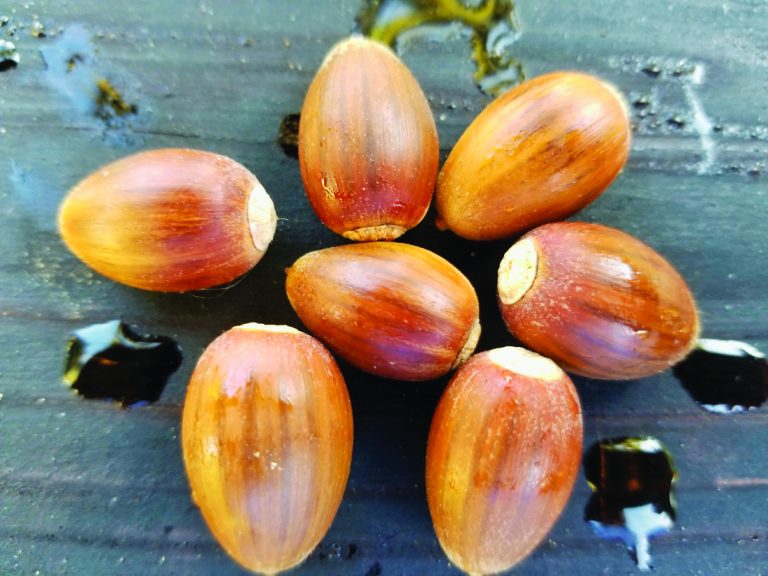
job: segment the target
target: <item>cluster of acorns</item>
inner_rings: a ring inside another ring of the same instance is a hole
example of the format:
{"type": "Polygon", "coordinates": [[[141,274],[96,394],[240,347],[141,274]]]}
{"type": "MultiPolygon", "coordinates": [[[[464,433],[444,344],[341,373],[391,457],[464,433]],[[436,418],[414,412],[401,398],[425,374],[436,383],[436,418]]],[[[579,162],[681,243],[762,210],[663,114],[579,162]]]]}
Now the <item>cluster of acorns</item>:
{"type": "MultiPolygon", "coordinates": [[[[498,98],[466,129],[438,175],[439,153],[436,129],[429,105],[413,76],[388,48],[358,36],[334,46],[311,84],[302,111],[299,136],[300,172],[314,211],[331,230],[357,242],[303,255],[287,272],[287,297],[306,327],[334,352],[364,371],[395,379],[428,380],[458,368],[434,414],[427,447],[426,493],[437,537],[452,562],[470,574],[488,574],[507,570],[529,554],[546,535],[567,502],[579,468],[582,439],[581,409],[574,385],[563,370],[596,378],[627,379],[658,373],[684,357],[696,342],[699,327],[694,299],[676,271],[651,248],[623,232],[597,224],[559,222],[596,198],[620,172],[628,155],[631,129],[622,97],[606,83],[583,73],[553,73],[525,83],[498,98]],[[506,252],[498,271],[498,301],[510,333],[531,349],[505,347],[472,355],[479,336],[479,303],[472,285],[451,263],[423,248],[391,241],[420,222],[427,212],[435,185],[439,225],[472,240],[503,239],[532,229],[506,252]]],[[[234,327],[212,342],[198,362],[187,391],[182,426],[183,455],[194,498],[214,536],[235,560],[250,570],[273,574],[301,563],[325,535],[339,507],[349,474],[353,440],[352,412],[346,386],[333,357],[318,340],[291,327],[251,324],[234,327]]],[[[130,156],[93,173],[70,192],[60,210],[60,231],[68,247],[95,270],[119,282],[145,289],[182,292],[224,284],[247,272],[262,257],[275,232],[276,216],[271,199],[248,169],[223,156],[191,150],[156,150],[130,156]]]]}

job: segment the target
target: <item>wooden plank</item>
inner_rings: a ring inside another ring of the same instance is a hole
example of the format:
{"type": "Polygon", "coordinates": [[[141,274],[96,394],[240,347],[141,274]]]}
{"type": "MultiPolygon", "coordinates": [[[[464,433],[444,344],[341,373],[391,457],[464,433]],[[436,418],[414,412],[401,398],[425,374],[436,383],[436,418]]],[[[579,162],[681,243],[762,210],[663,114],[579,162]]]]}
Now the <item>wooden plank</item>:
{"type": "MultiPolygon", "coordinates": [[[[306,251],[341,242],[316,220],[303,193],[296,161],[285,156],[275,138],[282,117],[300,109],[304,93],[327,48],[350,31],[360,2],[241,0],[223,3],[177,0],[105,4],[92,0],[36,0],[0,8],[10,19],[0,36],[14,40],[22,59],[18,68],[0,74],[0,388],[0,574],[242,574],[213,541],[189,497],[179,449],[179,415],[187,379],[202,348],[229,326],[253,320],[301,326],[283,294],[283,269],[306,251]],[[167,146],[202,147],[235,157],[255,172],[274,198],[281,219],[275,242],[257,268],[231,289],[195,295],[151,294],[116,285],[87,270],[61,244],[55,230],[56,208],[67,189],[97,166],[135,150],[167,146]],[[156,406],[132,410],[76,399],[59,381],[67,333],[81,326],[118,317],[180,340],[186,359],[156,406]],[[130,130],[110,129],[58,90],[41,54],[78,26],[82,26],[91,71],[109,79],[140,110],[130,130]],[[46,26],[48,38],[34,38],[28,31],[36,18],[46,26]]],[[[554,69],[585,69],[615,82],[630,98],[635,126],[632,155],[626,169],[609,192],[577,217],[623,228],[657,248],[680,269],[697,297],[707,337],[744,339],[768,351],[768,271],[766,253],[768,114],[764,100],[768,63],[768,4],[751,0],[624,3],[519,0],[517,14],[523,33],[513,49],[530,77],[554,69]]],[[[764,575],[768,561],[768,467],[762,454],[768,438],[767,409],[731,418],[702,413],[669,373],[631,383],[577,381],[585,412],[586,445],[600,438],[630,434],[655,434],[670,447],[679,470],[679,521],[671,533],[652,541],[657,574],[764,575]]],[[[429,419],[446,380],[418,385],[386,382],[343,365],[355,409],[356,443],[350,486],[331,532],[298,574],[455,574],[434,538],[423,492],[424,451],[429,419]]],[[[444,155],[489,99],[474,88],[466,32],[457,29],[446,35],[410,38],[401,53],[431,99],[444,155]]],[[[597,540],[581,518],[590,491],[581,477],[567,509],[548,539],[514,574],[571,573],[632,574],[635,570],[619,544],[597,540]]],[[[510,343],[495,305],[495,268],[509,243],[474,244],[434,230],[432,213],[403,240],[430,248],[450,259],[471,278],[480,295],[484,329],[480,350],[510,343]]]]}

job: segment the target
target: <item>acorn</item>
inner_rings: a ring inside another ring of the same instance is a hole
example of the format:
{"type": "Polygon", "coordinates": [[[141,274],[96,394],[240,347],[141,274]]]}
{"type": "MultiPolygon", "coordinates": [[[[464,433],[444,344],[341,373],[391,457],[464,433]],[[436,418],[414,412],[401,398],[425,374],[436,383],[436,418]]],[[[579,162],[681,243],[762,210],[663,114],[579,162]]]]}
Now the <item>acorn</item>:
{"type": "Polygon", "coordinates": [[[287,271],[286,291],[291,305],[307,328],[340,356],[362,370],[391,379],[418,381],[438,378],[458,366],[474,351],[480,332],[478,299],[472,285],[452,264],[428,250],[402,243],[373,242],[338,246],[320,250],[302,256],[287,271]]]}
{"type": "Polygon", "coordinates": [[[67,247],[82,261],[108,278],[133,287],[166,292],[187,292],[225,284],[248,272],[262,257],[274,236],[277,218],[272,200],[255,176],[245,167],[228,157],[208,152],[186,149],[158,149],[130,155],[105,166],[91,174],[69,191],[60,208],[58,222],[60,234],[67,247]]]}
{"type": "Polygon", "coordinates": [[[569,372],[597,379],[632,379],[648,376],[665,370],[686,356],[699,339],[699,321],[694,298],[682,277],[663,257],[641,241],[619,230],[602,225],[578,222],[561,222],[542,226],[526,234],[505,253],[498,270],[498,296],[501,312],[509,331],[526,346],[552,359],[569,372]]]}
{"type": "Polygon", "coordinates": [[[590,75],[573,72],[556,72],[530,80],[507,92],[491,103],[469,126],[455,145],[441,171],[435,195],[439,228],[451,230],[458,235],[471,240],[496,240],[516,235],[541,224],[565,219],[596,199],[614,180],[626,162],[630,150],[631,128],[625,99],[612,85],[590,75]]]}
{"type": "Polygon", "coordinates": [[[353,441],[353,420],[348,390],[334,359],[319,341],[293,328],[252,323],[232,328],[214,340],[204,351],[190,379],[182,415],[182,441],[184,462],[193,498],[213,535],[230,556],[246,569],[265,574],[277,574],[299,564],[310,554],[327,532],[340,505],[349,475],[353,441]]]}
{"type": "Polygon", "coordinates": [[[309,87],[301,112],[298,149],[302,179],[310,202],[319,219],[334,232],[354,241],[392,240],[419,223],[430,205],[438,170],[439,150],[436,126],[427,100],[411,72],[387,46],[362,36],[353,36],[335,45],[325,59],[309,87]]]}
{"type": "Polygon", "coordinates": [[[574,485],[580,464],[583,432],[580,403],[572,381],[554,362],[522,348],[504,347],[477,354],[456,372],[439,402],[429,432],[426,461],[426,488],[429,509],[438,540],[451,562],[464,571],[472,575],[493,574],[507,570],[523,560],[545,537],[565,507],[574,485]]]}

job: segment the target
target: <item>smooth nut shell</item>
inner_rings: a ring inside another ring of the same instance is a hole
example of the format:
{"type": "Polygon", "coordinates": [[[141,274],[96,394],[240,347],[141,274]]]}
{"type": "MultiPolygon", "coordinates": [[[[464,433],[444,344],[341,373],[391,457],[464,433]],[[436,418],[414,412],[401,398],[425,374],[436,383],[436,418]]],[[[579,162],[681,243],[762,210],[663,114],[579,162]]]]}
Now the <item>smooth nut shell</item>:
{"type": "Polygon", "coordinates": [[[361,369],[381,376],[402,380],[426,380],[441,376],[464,361],[473,351],[479,337],[479,305],[474,289],[466,278],[449,262],[425,249],[401,243],[374,242],[339,246],[312,252],[300,258],[287,271],[286,291],[291,304],[308,329],[340,356],[361,369]]]}
{"type": "Polygon", "coordinates": [[[629,153],[631,130],[625,102],[615,88],[592,76],[573,72],[556,72],[528,81],[497,98],[473,121],[455,145],[440,173],[436,195],[438,225],[468,239],[491,240],[509,237],[545,223],[564,219],[581,209],[600,195],[618,175],[625,163],[629,153]]]}
{"type": "Polygon", "coordinates": [[[308,197],[318,217],[327,227],[349,239],[358,241],[394,239],[421,221],[430,205],[438,170],[439,150],[436,128],[427,100],[413,75],[388,47],[370,39],[355,36],[338,43],[327,56],[309,88],[301,113],[299,132],[299,158],[302,177],[308,197]]]}
{"type": "Polygon", "coordinates": [[[276,217],[272,200],[253,174],[234,160],[214,153],[185,149],[159,149],[131,155],[105,166],[88,176],[69,192],[59,210],[59,228],[63,241],[75,255],[98,272],[118,282],[142,289],[173,292],[182,292],[207,288],[228,283],[250,270],[263,256],[275,233],[276,217]]]}
{"type": "Polygon", "coordinates": [[[568,376],[550,360],[520,348],[507,347],[477,354],[458,370],[445,390],[434,415],[429,434],[426,464],[426,485],[429,508],[437,536],[450,561],[469,574],[491,574],[507,570],[526,557],[547,534],[567,503],[580,466],[582,439],[581,411],[577,394],[568,376]]]}
{"type": "Polygon", "coordinates": [[[189,383],[182,418],[182,440],[184,461],[193,496],[211,532],[226,551],[242,566],[259,573],[274,574],[300,564],[326,534],[339,507],[350,471],[353,437],[351,404],[342,375],[328,351],[315,339],[289,327],[248,324],[231,329],[213,341],[201,356],[189,383]]]}
{"type": "Polygon", "coordinates": [[[575,222],[547,224],[528,233],[507,252],[499,268],[498,291],[502,315],[511,333],[528,347],[553,359],[569,372],[594,378],[609,379],[628,379],[644,377],[663,371],[686,356],[698,339],[699,324],[695,301],[685,282],[671,264],[651,248],[628,234],[603,225],[575,222]]]}

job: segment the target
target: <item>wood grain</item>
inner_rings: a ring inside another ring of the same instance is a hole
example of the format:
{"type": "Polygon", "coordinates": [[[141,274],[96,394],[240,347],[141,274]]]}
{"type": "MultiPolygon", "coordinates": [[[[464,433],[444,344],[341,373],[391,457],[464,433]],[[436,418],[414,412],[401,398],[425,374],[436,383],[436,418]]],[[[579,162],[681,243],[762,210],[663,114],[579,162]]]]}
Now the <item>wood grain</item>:
{"type": "MultiPolygon", "coordinates": [[[[229,327],[249,321],[301,326],[283,291],[284,269],[303,254],[340,241],[317,220],[304,194],[297,162],[285,156],[275,140],[282,116],[300,110],[308,86],[329,47],[350,33],[360,2],[319,0],[206,2],[179,0],[109,4],[90,0],[3,3],[10,26],[24,24],[12,38],[22,56],[18,68],[0,74],[0,454],[0,574],[244,575],[217,545],[191,501],[184,474],[179,439],[180,408],[194,361],[209,342],[229,327]],[[184,295],[148,293],[122,286],[94,274],[65,249],[55,230],[57,208],[67,190],[100,166],[135,150],[189,146],[225,154],[245,164],[273,196],[280,219],[274,243],[256,268],[231,289],[184,295]],[[157,405],[131,411],[75,398],[59,381],[67,333],[84,325],[120,317],[149,332],[174,336],[187,357],[157,405]],[[93,68],[138,106],[137,123],[115,140],[100,119],[81,112],[52,84],[41,51],[77,23],[85,28],[94,52],[93,68]],[[49,34],[37,39],[27,32],[36,17],[49,34]]],[[[628,96],[634,137],[628,165],[608,191],[581,212],[579,218],[627,230],[660,252],[682,273],[697,299],[705,337],[743,339],[768,351],[768,250],[766,246],[768,127],[764,80],[768,74],[768,4],[746,0],[715,3],[705,0],[618,2],[518,1],[521,36],[511,49],[530,77],[561,69],[583,70],[609,80],[628,96]],[[713,124],[710,132],[696,122],[697,111],[713,124]]],[[[645,434],[657,436],[671,449],[680,474],[678,523],[669,535],[651,540],[657,575],[764,575],[768,492],[763,484],[745,485],[721,480],[767,478],[768,413],[764,409],[735,418],[703,413],[666,372],[630,383],[576,380],[585,417],[585,446],[602,437],[645,434]]],[[[348,490],[326,539],[296,575],[384,573],[454,575],[432,531],[423,484],[427,429],[445,380],[418,386],[379,379],[342,364],[355,412],[356,444],[348,490]]],[[[466,38],[455,31],[437,41],[414,36],[399,50],[431,102],[444,157],[488,99],[475,89],[466,38]]],[[[621,544],[597,540],[582,519],[590,490],[580,478],[568,506],[542,547],[514,570],[517,576],[565,573],[628,574],[634,569],[621,544]]],[[[453,262],[477,287],[483,331],[479,351],[512,343],[495,305],[496,269],[510,242],[479,244],[436,232],[431,213],[402,239],[428,248],[453,262]]]]}

